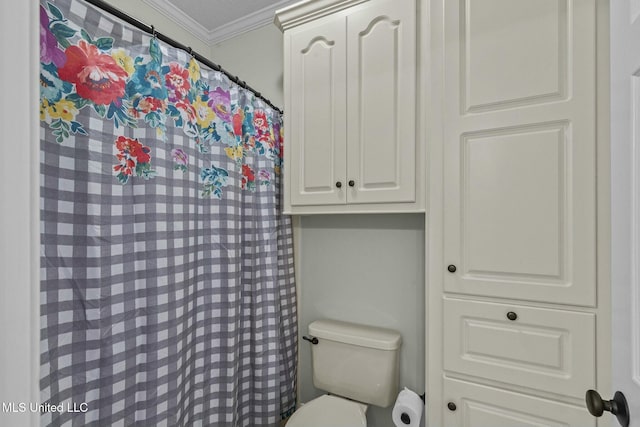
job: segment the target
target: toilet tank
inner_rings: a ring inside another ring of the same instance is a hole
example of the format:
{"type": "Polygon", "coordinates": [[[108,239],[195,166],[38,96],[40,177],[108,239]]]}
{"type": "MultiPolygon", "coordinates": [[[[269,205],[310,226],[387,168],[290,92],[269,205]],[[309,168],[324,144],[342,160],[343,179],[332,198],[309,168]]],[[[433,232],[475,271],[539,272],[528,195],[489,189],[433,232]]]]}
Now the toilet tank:
{"type": "Polygon", "coordinates": [[[392,330],[333,320],[316,320],[309,325],[309,334],[318,339],[318,343],[312,346],[312,359],[313,381],[315,387],[339,396],[382,407],[389,407],[397,397],[399,382],[399,357],[401,342],[401,334],[392,330]]]}

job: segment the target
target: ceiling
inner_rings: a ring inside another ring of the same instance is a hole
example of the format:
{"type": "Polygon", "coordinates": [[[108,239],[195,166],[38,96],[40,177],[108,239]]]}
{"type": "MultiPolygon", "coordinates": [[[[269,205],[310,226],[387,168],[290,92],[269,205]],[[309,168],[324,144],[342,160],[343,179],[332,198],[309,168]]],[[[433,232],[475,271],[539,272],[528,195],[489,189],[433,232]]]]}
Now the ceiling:
{"type": "Polygon", "coordinates": [[[204,42],[210,44],[215,44],[240,34],[273,22],[274,14],[276,10],[299,1],[300,0],[141,0],[169,18],[204,42]]]}

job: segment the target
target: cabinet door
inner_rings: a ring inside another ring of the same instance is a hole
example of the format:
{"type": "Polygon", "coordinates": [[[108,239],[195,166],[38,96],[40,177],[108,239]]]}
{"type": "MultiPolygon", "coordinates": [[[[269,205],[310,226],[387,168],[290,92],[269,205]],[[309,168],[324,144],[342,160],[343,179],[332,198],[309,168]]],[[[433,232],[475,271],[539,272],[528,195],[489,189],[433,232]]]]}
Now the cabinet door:
{"type": "Polygon", "coordinates": [[[415,202],[415,174],[416,58],[416,0],[379,0],[356,6],[347,18],[348,159],[348,181],[354,181],[354,186],[348,187],[348,203],[415,202]]]}
{"type": "Polygon", "coordinates": [[[483,0],[463,1],[445,1],[445,115],[444,130],[445,182],[445,265],[456,265],[455,272],[445,274],[445,290],[451,292],[594,307],[596,300],[596,189],[595,185],[596,125],[595,0],[483,0]]]}
{"type": "Polygon", "coordinates": [[[287,173],[289,177],[291,205],[344,204],[346,199],[346,75],[345,64],[346,52],[344,22],[344,17],[337,16],[322,19],[291,30],[289,44],[290,48],[288,64],[289,104],[287,109],[288,119],[290,123],[287,148],[290,152],[287,173]]]}
{"type": "Polygon", "coordinates": [[[443,425],[450,427],[561,427],[571,426],[596,427],[596,420],[582,407],[485,386],[463,381],[446,378],[444,384],[445,405],[452,405],[444,409],[445,413],[443,425]]]}

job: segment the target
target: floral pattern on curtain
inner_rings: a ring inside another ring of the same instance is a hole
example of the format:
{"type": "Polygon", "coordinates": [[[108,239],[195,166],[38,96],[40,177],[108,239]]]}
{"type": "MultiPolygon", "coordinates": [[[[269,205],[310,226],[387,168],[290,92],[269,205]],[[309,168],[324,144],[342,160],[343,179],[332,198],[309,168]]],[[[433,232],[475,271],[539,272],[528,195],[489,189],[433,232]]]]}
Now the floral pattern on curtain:
{"type": "Polygon", "coordinates": [[[219,72],[201,66],[187,53],[171,47],[80,0],[42,1],[40,9],[41,86],[40,105],[41,135],[41,402],[87,411],[45,412],[41,418],[43,425],[94,426],[114,425],[131,426],[275,426],[296,407],[297,322],[291,223],[281,212],[282,119],[279,113],[219,72]]]}
{"type": "MultiPolygon", "coordinates": [[[[200,153],[208,153],[212,144],[222,144],[228,157],[241,166],[243,189],[255,190],[256,185],[271,185],[274,172],[279,175],[282,156],[280,118],[269,115],[261,108],[248,108],[235,102],[232,106],[230,88],[203,77],[198,62],[192,58],[187,62],[165,61],[159,41],[152,37],[147,51],[134,57],[127,49],[114,45],[114,38],[109,36],[94,38],[82,27],[74,27],[54,4],[48,3],[40,11],[41,34],[40,41],[42,59],[40,118],[46,122],[57,143],[62,143],[72,135],[87,135],[86,125],[76,119],[81,109],[90,108],[100,117],[113,122],[116,128],[123,126],[148,126],[156,129],[158,140],[167,142],[167,124],[171,122],[193,140],[200,153]],[[244,160],[248,152],[274,159],[274,171],[262,169],[256,173],[244,160]]],[[[152,166],[153,150],[135,139],[120,136],[114,141],[117,163],[113,168],[117,180],[125,185],[133,176],[151,180],[158,173],[152,166]]],[[[202,195],[220,198],[228,180],[228,169],[213,167],[201,169],[202,195]]],[[[187,172],[190,159],[181,148],[174,148],[171,153],[176,169],[187,172]]]]}

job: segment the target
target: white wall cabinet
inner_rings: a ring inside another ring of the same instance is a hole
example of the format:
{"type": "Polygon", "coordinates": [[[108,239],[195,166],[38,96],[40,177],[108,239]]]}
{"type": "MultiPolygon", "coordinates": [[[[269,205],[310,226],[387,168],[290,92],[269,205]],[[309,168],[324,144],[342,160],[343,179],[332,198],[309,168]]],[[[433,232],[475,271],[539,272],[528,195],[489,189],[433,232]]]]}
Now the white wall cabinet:
{"type": "Polygon", "coordinates": [[[285,139],[285,211],[289,213],[423,211],[424,173],[423,151],[417,140],[416,112],[418,105],[416,18],[416,0],[323,1],[300,3],[277,13],[277,21],[284,31],[285,49],[285,139]]]}
{"type": "Polygon", "coordinates": [[[598,212],[606,212],[607,193],[598,194],[598,179],[606,179],[606,156],[599,160],[597,154],[606,152],[608,140],[598,138],[599,127],[607,127],[607,114],[598,114],[599,103],[606,99],[606,67],[597,62],[606,56],[606,19],[599,19],[597,0],[431,0],[433,53],[433,86],[438,88],[431,104],[437,122],[430,130],[429,223],[429,305],[427,319],[429,346],[429,425],[464,426],[558,425],[584,426],[597,424],[583,405],[586,390],[600,387],[606,391],[609,368],[608,344],[609,306],[607,231],[600,230],[598,212]],[[602,177],[595,172],[604,166],[602,177]]]}

